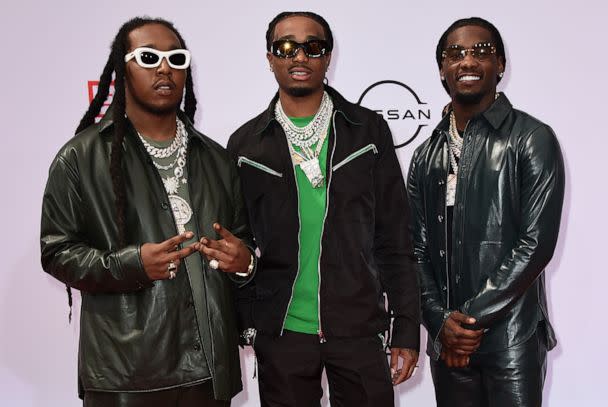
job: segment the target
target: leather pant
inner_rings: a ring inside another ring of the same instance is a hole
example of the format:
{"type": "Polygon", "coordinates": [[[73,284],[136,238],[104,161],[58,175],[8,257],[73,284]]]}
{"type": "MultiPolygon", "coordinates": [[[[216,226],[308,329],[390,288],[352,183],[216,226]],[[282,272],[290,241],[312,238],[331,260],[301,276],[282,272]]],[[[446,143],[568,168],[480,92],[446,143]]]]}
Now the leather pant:
{"type": "Polygon", "coordinates": [[[503,351],[471,355],[470,364],[465,368],[448,368],[442,360],[431,361],[430,365],[435,388],[437,407],[538,407],[542,405],[542,392],[546,371],[547,344],[544,330],[540,325],[533,336],[524,342],[503,351]]]}

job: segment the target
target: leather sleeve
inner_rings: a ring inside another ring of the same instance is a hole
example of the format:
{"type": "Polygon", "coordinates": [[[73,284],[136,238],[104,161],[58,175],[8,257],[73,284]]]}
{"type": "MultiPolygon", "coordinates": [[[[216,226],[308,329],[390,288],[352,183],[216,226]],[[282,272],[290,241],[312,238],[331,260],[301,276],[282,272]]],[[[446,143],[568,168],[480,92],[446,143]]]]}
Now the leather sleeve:
{"type": "Polygon", "coordinates": [[[512,306],[540,275],[552,257],[557,242],[564,194],[564,168],[562,154],[557,140],[552,130],[547,126],[543,125],[529,132],[520,142],[518,148],[520,179],[520,198],[521,212],[519,234],[512,248],[496,270],[489,272],[490,276],[475,297],[468,299],[462,307],[462,312],[477,318],[476,327],[488,328],[508,312],[512,306]]]}
{"type": "Polygon", "coordinates": [[[391,343],[391,347],[420,350],[420,301],[418,283],[413,261],[412,243],[408,232],[409,222],[409,206],[402,173],[394,147],[391,133],[385,121],[378,115],[380,135],[377,164],[375,170],[375,194],[376,198],[375,219],[374,253],[382,285],[388,299],[388,306],[394,318],[391,343]]]}
{"type": "Polygon", "coordinates": [[[48,273],[68,286],[90,293],[108,293],[136,291],[153,284],[145,273],[140,255],[140,246],[131,245],[115,251],[98,249],[90,246],[85,232],[87,220],[83,213],[83,202],[79,186],[80,181],[76,165],[70,163],[66,157],[59,155],[52,164],[43,198],[41,226],[41,260],[43,269],[48,273]]]}
{"type": "Polygon", "coordinates": [[[431,355],[436,361],[441,351],[441,343],[439,339],[439,334],[450,312],[445,306],[434,273],[428,246],[428,235],[425,218],[423,188],[423,180],[418,172],[417,159],[419,154],[417,150],[411,160],[408,174],[407,185],[412,220],[410,227],[413,243],[415,266],[419,280],[422,312],[422,320],[427,330],[433,346],[431,355]]]}

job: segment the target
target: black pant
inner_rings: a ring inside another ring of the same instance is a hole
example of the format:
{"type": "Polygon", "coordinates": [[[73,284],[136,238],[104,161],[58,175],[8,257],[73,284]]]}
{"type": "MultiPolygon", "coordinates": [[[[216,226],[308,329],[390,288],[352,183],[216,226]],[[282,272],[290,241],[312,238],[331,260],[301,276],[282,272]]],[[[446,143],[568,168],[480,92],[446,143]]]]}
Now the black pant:
{"type": "Polygon", "coordinates": [[[447,368],[443,361],[431,361],[431,371],[435,387],[435,393],[438,407],[538,407],[542,405],[542,392],[546,371],[546,365],[547,345],[544,330],[540,327],[533,336],[525,342],[503,351],[497,352],[471,355],[469,367],[463,368],[447,368]]]}
{"type": "Polygon", "coordinates": [[[182,387],[166,390],[147,392],[120,392],[116,393],[112,392],[99,392],[89,391],[85,392],[84,403],[84,407],[230,407],[230,401],[218,401],[214,399],[212,382],[210,380],[202,384],[186,387],[182,387]]]}
{"type": "Polygon", "coordinates": [[[258,334],[255,339],[254,348],[258,363],[260,399],[262,407],[288,406],[293,407],[319,407],[322,395],[321,378],[323,369],[326,370],[329,388],[330,402],[333,407],[347,406],[394,407],[394,399],[389,367],[383,348],[381,339],[377,336],[358,338],[328,338],[327,342],[321,344],[317,335],[304,334],[285,331],[282,337],[274,337],[258,334]]]}

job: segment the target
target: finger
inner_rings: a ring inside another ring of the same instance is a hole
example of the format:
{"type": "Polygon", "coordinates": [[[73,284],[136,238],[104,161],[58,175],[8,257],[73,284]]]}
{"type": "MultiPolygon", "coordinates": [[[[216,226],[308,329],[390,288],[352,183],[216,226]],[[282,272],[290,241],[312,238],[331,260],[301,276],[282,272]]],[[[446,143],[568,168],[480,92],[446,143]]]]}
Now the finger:
{"type": "Polygon", "coordinates": [[[229,262],[232,257],[227,253],[223,251],[217,250],[203,244],[201,248],[201,250],[208,258],[209,259],[216,259],[219,261],[229,262]]]}
{"type": "Polygon", "coordinates": [[[193,244],[176,251],[170,252],[168,254],[170,261],[175,261],[189,256],[195,252],[196,252],[196,250],[193,244]]]}
{"type": "Polygon", "coordinates": [[[171,251],[175,250],[175,247],[187,240],[192,238],[194,236],[193,232],[189,231],[177,235],[172,237],[173,238],[168,239],[161,243],[161,246],[167,251],[171,251]]]}
{"type": "Polygon", "coordinates": [[[209,248],[213,249],[232,255],[234,252],[234,245],[230,244],[226,239],[216,240],[210,239],[204,236],[201,240],[202,244],[209,247],[209,248]]]}
{"type": "Polygon", "coordinates": [[[224,239],[231,242],[238,238],[235,237],[229,230],[225,228],[220,224],[216,222],[213,226],[214,230],[224,239]]]}
{"type": "Polygon", "coordinates": [[[483,334],[483,330],[471,330],[460,327],[457,327],[454,331],[456,337],[460,339],[460,338],[467,339],[476,339],[480,338],[483,334]]]}
{"type": "Polygon", "coordinates": [[[408,353],[402,355],[403,363],[400,370],[400,374],[397,379],[394,383],[396,385],[401,383],[410,378],[412,369],[415,364],[415,362],[408,353]]]}
{"type": "Polygon", "coordinates": [[[450,314],[450,318],[455,320],[460,323],[469,324],[474,324],[476,321],[476,319],[470,316],[461,313],[457,311],[455,311],[450,314]]]}
{"type": "Polygon", "coordinates": [[[391,349],[390,366],[391,377],[393,378],[393,383],[394,381],[394,377],[397,371],[398,366],[399,350],[400,349],[391,349]]]}

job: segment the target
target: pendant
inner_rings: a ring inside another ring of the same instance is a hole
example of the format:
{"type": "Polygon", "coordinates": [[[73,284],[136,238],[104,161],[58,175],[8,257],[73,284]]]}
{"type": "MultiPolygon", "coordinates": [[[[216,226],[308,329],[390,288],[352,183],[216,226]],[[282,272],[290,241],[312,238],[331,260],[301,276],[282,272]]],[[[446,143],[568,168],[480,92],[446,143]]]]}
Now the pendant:
{"type": "Polygon", "coordinates": [[[178,231],[180,234],[185,232],[185,226],[190,220],[192,216],[192,210],[190,206],[187,201],[177,195],[169,195],[169,200],[176,224],[178,231]]]}
{"type": "Polygon", "coordinates": [[[169,195],[173,195],[177,194],[179,187],[179,183],[177,178],[175,177],[169,177],[167,178],[163,178],[162,180],[166,191],[169,195]]]}
{"type": "Polygon", "coordinates": [[[453,206],[455,202],[455,198],[457,181],[457,176],[454,174],[449,174],[448,177],[447,181],[446,198],[446,205],[449,206],[453,206]]]}
{"type": "Polygon", "coordinates": [[[324,183],[324,178],[320,166],[318,158],[313,158],[308,160],[301,162],[300,166],[303,171],[313,187],[314,188],[322,187],[324,183]]]}

